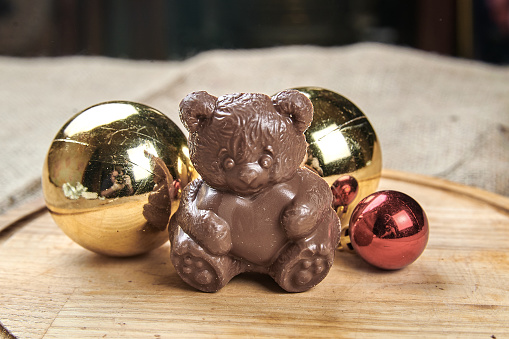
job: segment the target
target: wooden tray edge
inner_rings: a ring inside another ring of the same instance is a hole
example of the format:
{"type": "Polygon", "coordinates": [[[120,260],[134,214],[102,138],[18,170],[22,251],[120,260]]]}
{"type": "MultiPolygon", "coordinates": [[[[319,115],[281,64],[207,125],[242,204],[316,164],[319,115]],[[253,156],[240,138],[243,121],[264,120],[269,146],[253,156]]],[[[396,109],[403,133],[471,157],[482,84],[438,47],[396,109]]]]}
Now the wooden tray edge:
{"type": "Polygon", "coordinates": [[[452,192],[458,194],[471,197],[484,202],[490,205],[504,213],[509,215],[509,197],[504,196],[481,189],[440,178],[418,174],[387,169],[383,169],[382,172],[382,177],[387,179],[412,183],[423,186],[435,188],[444,191],[452,192]]]}

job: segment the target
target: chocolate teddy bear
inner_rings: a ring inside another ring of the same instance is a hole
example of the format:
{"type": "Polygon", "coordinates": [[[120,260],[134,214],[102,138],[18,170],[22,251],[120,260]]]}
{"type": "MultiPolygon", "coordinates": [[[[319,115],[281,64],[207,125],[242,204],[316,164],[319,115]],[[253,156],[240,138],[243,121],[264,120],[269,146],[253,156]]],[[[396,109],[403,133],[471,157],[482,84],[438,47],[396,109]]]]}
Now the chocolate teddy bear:
{"type": "Polygon", "coordinates": [[[170,221],[171,260],[181,278],[190,285],[205,292],[216,292],[224,286],[236,275],[243,272],[258,272],[268,274],[285,290],[291,292],[306,291],[324,279],[333,263],[336,248],[339,242],[340,222],[331,206],[332,196],[331,190],[325,181],[301,165],[305,159],[307,146],[304,133],[312,121],[313,107],[306,95],[294,90],[285,90],[272,97],[263,94],[249,93],[225,95],[217,98],[203,91],[189,94],[180,102],[180,118],[190,133],[189,144],[191,161],[202,178],[192,182],[183,190],[180,205],[170,221]]]}

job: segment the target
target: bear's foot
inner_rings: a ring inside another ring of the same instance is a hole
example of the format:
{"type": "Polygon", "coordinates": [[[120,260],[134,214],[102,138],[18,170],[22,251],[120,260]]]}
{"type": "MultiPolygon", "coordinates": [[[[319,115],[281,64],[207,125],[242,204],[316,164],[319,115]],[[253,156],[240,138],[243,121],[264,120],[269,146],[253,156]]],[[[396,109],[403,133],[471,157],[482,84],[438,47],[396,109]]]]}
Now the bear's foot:
{"type": "Polygon", "coordinates": [[[214,256],[209,254],[183,231],[179,228],[176,233],[175,241],[172,242],[171,257],[172,262],[179,276],[189,285],[199,290],[206,292],[215,292],[219,290],[223,287],[237,274],[234,261],[229,256],[214,256]]]}
{"type": "Polygon", "coordinates": [[[289,292],[303,292],[315,286],[325,278],[329,271],[333,263],[334,257],[334,250],[323,245],[312,246],[304,248],[295,245],[277,261],[274,268],[274,279],[283,289],[289,292]]]}

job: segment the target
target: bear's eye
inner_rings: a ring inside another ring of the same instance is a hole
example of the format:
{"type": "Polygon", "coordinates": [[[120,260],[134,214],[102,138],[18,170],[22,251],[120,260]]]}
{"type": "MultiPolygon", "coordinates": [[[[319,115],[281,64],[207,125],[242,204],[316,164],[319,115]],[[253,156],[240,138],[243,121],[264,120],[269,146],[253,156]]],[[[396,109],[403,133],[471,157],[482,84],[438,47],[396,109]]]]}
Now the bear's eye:
{"type": "Polygon", "coordinates": [[[259,165],[263,168],[267,169],[271,167],[273,163],[273,159],[270,155],[266,154],[265,154],[261,156],[259,160],[259,165]]]}
{"type": "Polygon", "coordinates": [[[229,157],[228,157],[223,161],[223,165],[224,169],[228,170],[233,168],[235,165],[235,163],[233,159],[229,157]]]}

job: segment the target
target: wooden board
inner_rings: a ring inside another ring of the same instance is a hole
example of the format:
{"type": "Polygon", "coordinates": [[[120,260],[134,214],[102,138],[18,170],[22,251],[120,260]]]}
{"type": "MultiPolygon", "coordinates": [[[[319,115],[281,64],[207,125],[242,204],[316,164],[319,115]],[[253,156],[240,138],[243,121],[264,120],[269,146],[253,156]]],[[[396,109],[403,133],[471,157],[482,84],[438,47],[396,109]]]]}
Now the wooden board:
{"type": "MultiPolygon", "coordinates": [[[[398,190],[413,196],[427,210],[430,226],[430,239],[427,249],[415,263],[399,271],[381,271],[371,267],[354,254],[338,251],[335,263],[330,273],[322,283],[306,293],[292,294],[284,292],[269,277],[253,274],[242,275],[235,278],[218,293],[210,294],[195,291],[180,280],[169,260],[169,244],[146,255],[124,259],[107,258],[90,252],[73,243],[57,227],[46,211],[5,227],[0,234],[0,321],[10,334],[24,338],[65,338],[134,337],[155,338],[215,336],[226,337],[373,337],[448,337],[500,338],[509,336],[509,199],[487,192],[431,178],[385,170],[380,188],[398,190]]],[[[9,337],[8,333],[0,331],[0,336],[9,337]]]]}

